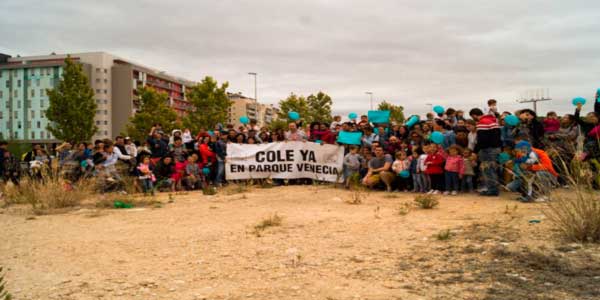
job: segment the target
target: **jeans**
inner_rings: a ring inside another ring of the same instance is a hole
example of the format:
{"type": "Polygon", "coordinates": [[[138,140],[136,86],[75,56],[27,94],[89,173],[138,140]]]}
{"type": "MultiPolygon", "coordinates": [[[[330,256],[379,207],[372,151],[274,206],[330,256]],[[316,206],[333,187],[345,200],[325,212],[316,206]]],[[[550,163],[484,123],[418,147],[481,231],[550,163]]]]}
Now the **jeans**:
{"type": "Polygon", "coordinates": [[[500,152],[500,148],[487,148],[479,150],[478,156],[481,162],[482,181],[485,188],[487,188],[487,193],[494,194],[498,194],[498,183],[499,185],[498,176],[498,167],[497,158],[500,152]]]}
{"type": "Polygon", "coordinates": [[[412,174],[413,184],[413,188],[414,192],[424,192],[426,191],[422,181],[421,174],[414,173],[412,174]]]}
{"type": "Polygon", "coordinates": [[[555,177],[550,173],[546,171],[538,171],[533,173],[531,172],[527,172],[523,174],[518,176],[511,182],[507,186],[508,189],[514,192],[519,192],[525,198],[531,200],[535,199],[535,198],[549,194],[551,191],[553,186],[555,186],[557,182],[555,177]]]}
{"type": "Polygon", "coordinates": [[[458,192],[459,190],[459,174],[456,172],[445,171],[445,190],[448,191],[454,191],[458,192]]]}
{"type": "Polygon", "coordinates": [[[473,190],[473,176],[471,175],[464,175],[462,181],[461,180],[462,191],[465,192],[472,192],[473,190]]]}
{"type": "Polygon", "coordinates": [[[141,179],[142,186],[144,194],[150,191],[152,191],[153,187],[153,183],[151,179],[147,178],[149,179],[141,179]]]}
{"type": "Polygon", "coordinates": [[[224,183],[225,167],[225,161],[218,158],[217,159],[217,168],[215,178],[215,182],[216,184],[220,184],[224,183]]]}

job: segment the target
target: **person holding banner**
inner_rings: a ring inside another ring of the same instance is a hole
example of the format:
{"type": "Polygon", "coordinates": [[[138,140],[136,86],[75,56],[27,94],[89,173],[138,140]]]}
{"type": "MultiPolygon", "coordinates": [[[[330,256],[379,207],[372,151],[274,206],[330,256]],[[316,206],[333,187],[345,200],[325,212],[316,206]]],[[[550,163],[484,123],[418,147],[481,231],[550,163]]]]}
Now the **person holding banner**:
{"type": "Polygon", "coordinates": [[[306,135],[304,131],[298,129],[296,122],[292,122],[288,124],[289,131],[285,132],[285,140],[288,141],[306,141],[307,139],[306,135]]]}
{"type": "Polygon", "coordinates": [[[382,181],[384,183],[388,192],[392,192],[392,183],[394,182],[395,176],[390,170],[393,163],[393,159],[391,155],[385,153],[382,147],[378,145],[374,149],[375,157],[371,159],[368,163],[368,171],[362,182],[365,185],[370,188],[373,188],[382,181]]]}

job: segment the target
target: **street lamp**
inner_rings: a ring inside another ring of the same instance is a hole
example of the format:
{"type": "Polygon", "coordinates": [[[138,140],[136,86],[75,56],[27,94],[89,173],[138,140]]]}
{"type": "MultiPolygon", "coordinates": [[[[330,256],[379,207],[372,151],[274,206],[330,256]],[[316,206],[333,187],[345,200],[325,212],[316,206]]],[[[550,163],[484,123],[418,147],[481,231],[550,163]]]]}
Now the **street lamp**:
{"type": "Polygon", "coordinates": [[[257,100],[257,73],[255,72],[249,72],[248,75],[254,76],[254,96],[255,96],[254,98],[257,103],[258,98],[257,100]]]}
{"type": "Polygon", "coordinates": [[[365,92],[365,94],[370,95],[370,105],[372,111],[373,109],[373,93],[371,92],[365,92]]]}

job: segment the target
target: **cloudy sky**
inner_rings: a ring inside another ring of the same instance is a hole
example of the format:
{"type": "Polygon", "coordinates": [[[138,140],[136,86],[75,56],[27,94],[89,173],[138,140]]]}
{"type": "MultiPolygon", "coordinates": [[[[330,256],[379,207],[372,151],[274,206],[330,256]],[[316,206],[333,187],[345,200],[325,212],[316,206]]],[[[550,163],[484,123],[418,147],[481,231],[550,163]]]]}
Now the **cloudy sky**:
{"type": "Polygon", "coordinates": [[[258,72],[258,100],[274,104],[292,92],[305,95],[321,90],[332,96],[336,113],[363,112],[369,109],[368,91],[373,92],[375,101],[387,100],[404,106],[409,113],[425,113],[429,108],[426,103],[464,109],[484,105],[488,98],[498,98],[500,110],[512,110],[532,105],[519,104],[515,101],[522,93],[539,88],[548,89],[553,100],[539,104],[539,111],[555,110],[561,113],[573,111],[569,100],[580,95],[591,101],[600,84],[600,1],[536,1],[514,0],[492,1],[384,1],[323,0],[319,1],[255,0],[250,1],[204,0],[174,1],[1,0],[0,5],[0,52],[12,55],[33,55],[90,51],[105,51],[194,81],[208,75],[230,83],[230,91],[254,95],[253,79],[246,73],[258,72]]]}

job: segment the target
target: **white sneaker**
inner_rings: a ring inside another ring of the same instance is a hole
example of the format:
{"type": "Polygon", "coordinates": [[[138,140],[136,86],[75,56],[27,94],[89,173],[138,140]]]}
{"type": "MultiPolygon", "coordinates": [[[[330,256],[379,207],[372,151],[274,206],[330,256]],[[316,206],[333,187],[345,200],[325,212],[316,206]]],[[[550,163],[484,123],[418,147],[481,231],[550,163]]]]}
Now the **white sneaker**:
{"type": "Polygon", "coordinates": [[[432,189],[428,191],[427,194],[433,194],[435,191],[432,189]]]}
{"type": "Polygon", "coordinates": [[[458,194],[457,191],[453,191],[452,190],[451,195],[457,195],[458,194]]]}
{"type": "Polygon", "coordinates": [[[448,191],[444,191],[443,194],[444,195],[449,195],[449,192],[448,191]]]}
{"type": "Polygon", "coordinates": [[[441,191],[435,190],[434,190],[432,194],[434,195],[438,195],[440,192],[441,191]]]}

